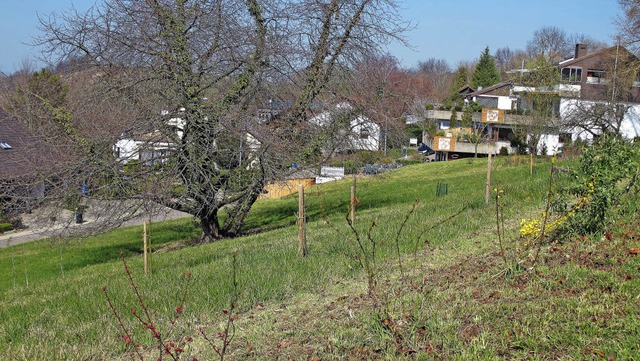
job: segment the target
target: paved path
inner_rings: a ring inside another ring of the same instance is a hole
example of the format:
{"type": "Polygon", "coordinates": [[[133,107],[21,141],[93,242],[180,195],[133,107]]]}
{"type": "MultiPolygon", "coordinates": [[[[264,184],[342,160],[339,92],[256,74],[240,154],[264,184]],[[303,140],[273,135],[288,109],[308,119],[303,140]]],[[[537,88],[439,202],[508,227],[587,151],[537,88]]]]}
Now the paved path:
{"type": "MultiPolygon", "coordinates": [[[[97,221],[91,218],[91,213],[87,212],[87,217],[82,224],[75,224],[74,215],[68,211],[61,210],[57,213],[61,216],[61,220],[49,222],[42,222],[44,218],[42,214],[32,214],[23,216],[23,222],[27,228],[22,230],[17,231],[0,235],[0,248],[46,238],[57,236],[68,236],[86,231],[97,221]]],[[[163,208],[153,213],[153,222],[190,217],[189,214],[167,208],[163,208]]],[[[120,227],[124,227],[142,224],[145,218],[144,216],[137,216],[121,224],[120,227]]]]}

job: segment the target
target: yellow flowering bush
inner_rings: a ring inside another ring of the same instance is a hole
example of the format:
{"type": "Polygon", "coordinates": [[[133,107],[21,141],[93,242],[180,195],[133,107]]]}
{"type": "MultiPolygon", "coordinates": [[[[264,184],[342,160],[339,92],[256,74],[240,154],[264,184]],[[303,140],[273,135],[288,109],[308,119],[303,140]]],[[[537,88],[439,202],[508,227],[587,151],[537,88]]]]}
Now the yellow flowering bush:
{"type": "Polygon", "coordinates": [[[529,239],[537,237],[541,231],[540,223],[538,219],[528,219],[526,218],[521,220],[520,225],[521,226],[520,231],[520,237],[529,239]]]}
{"type": "MultiPolygon", "coordinates": [[[[542,212],[540,219],[530,219],[526,218],[521,220],[520,225],[520,237],[526,240],[532,240],[542,236],[542,226],[547,212],[542,212]]],[[[553,233],[557,229],[578,211],[589,203],[589,198],[585,196],[580,199],[570,210],[552,222],[548,222],[545,226],[545,234],[553,233]]],[[[589,183],[592,188],[594,183],[589,183]]]]}

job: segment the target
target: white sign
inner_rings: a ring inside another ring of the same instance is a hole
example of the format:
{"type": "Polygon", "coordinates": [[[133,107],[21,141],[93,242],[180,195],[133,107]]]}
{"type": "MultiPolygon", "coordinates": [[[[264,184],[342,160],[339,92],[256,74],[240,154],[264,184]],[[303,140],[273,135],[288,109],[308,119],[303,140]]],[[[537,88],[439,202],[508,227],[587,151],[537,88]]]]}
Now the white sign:
{"type": "Polygon", "coordinates": [[[487,116],[486,121],[492,123],[497,123],[499,120],[499,111],[496,109],[490,109],[488,110],[487,111],[487,116]]]}
{"type": "Polygon", "coordinates": [[[345,174],[344,167],[332,167],[322,166],[320,172],[321,177],[343,178],[345,174]]]}
{"type": "Polygon", "coordinates": [[[443,150],[447,150],[451,149],[451,138],[444,137],[440,137],[439,139],[438,137],[438,147],[436,148],[443,150]]]}
{"type": "Polygon", "coordinates": [[[320,176],[316,178],[316,183],[319,184],[337,180],[344,178],[345,174],[344,171],[344,167],[332,167],[322,166],[320,172],[320,176]]]}

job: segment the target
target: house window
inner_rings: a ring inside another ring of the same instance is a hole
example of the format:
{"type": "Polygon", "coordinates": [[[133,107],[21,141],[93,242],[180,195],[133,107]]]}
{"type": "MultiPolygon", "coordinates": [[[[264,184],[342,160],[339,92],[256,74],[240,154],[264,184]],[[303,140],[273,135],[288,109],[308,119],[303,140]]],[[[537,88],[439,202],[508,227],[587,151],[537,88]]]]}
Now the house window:
{"type": "Polygon", "coordinates": [[[0,148],[5,149],[3,150],[8,150],[13,149],[11,145],[5,142],[0,142],[0,148]]]}
{"type": "Polygon", "coordinates": [[[366,129],[362,129],[360,132],[360,139],[368,139],[370,135],[370,132],[366,129]]]}
{"type": "Polygon", "coordinates": [[[562,80],[566,82],[580,82],[582,77],[582,68],[564,68],[561,70],[562,76],[562,80]]]}
{"type": "Polygon", "coordinates": [[[605,75],[605,71],[599,70],[589,69],[587,72],[587,83],[590,84],[602,84],[606,83],[605,75]]]}

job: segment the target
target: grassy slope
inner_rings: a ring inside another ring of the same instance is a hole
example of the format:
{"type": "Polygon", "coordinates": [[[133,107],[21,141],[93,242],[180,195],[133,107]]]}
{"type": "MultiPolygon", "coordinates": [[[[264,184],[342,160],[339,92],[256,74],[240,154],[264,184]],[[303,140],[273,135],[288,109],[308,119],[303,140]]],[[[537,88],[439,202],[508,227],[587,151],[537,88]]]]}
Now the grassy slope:
{"type": "MultiPolygon", "coordinates": [[[[122,345],[100,288],[106,285],[122,312],[136,306],[117,255],[123,249],[150,306],[166,320],[178,304],[184,273],[193,273],[185,315],[180,324],[191,331],[203,326],[215,333],[231,292],[230,253],[237,248],[241,314],[237,322],[237,334],[231,349],[235,359],[379,358],[470,359],[478,358],[587,359],[613,354],[617,359],[633,359],[640,351],[635,342],[640,336],[638,260],[625,252],[638,243],[635,230],[617,233],[613,241],[596,243],[585,240],[556,245],[543,253],[544,263],[537,272],[503,276],[494,233],[494,208],[484,206],[485,159],[409,166],[377,177],[358,179],[358,229],[364,233],[374,221],[373,237],[378,240],[378,303],[364,296],[367,289],[344,218],[349,200],[350,180],[319,186],[307,193],[308,235],[311,257],[298,259],[295,222],[296,196],[256,204],[246,224],[253,229],[276,229],[239,239],[153,254],[153,277],[140,277],[139,226],[120,230],[99,237],[53,244],[46,241],[0,249],[0,321],[0,351],[11,359],[112,359],[121,356],[122,345]],[[407,281],[400,284],[394,237],[416,198],[421,200],[398,239],[407,281]],[[421,231],[457,212],[465,204],[469,208],[461,216],[439,225],[424,235],[414,259],[413,248],[421,231]],[[448,182],[449,195],[435,198],[436,182],[448,182]]],[[[529,178],[527,165],[512,165],[500,159],[495,166],[494,180],[505,190],[508,235],[514,240],[519,218],[541,212],[549,164],[540,166],[536,176],[529,178]]],[[[175,221],[153,227],[154,245],[192,237],[196,231],[189,221],[175,221]]],[[[200,338],[191,347],[203,360],[212,357],[200,338]]]]}

